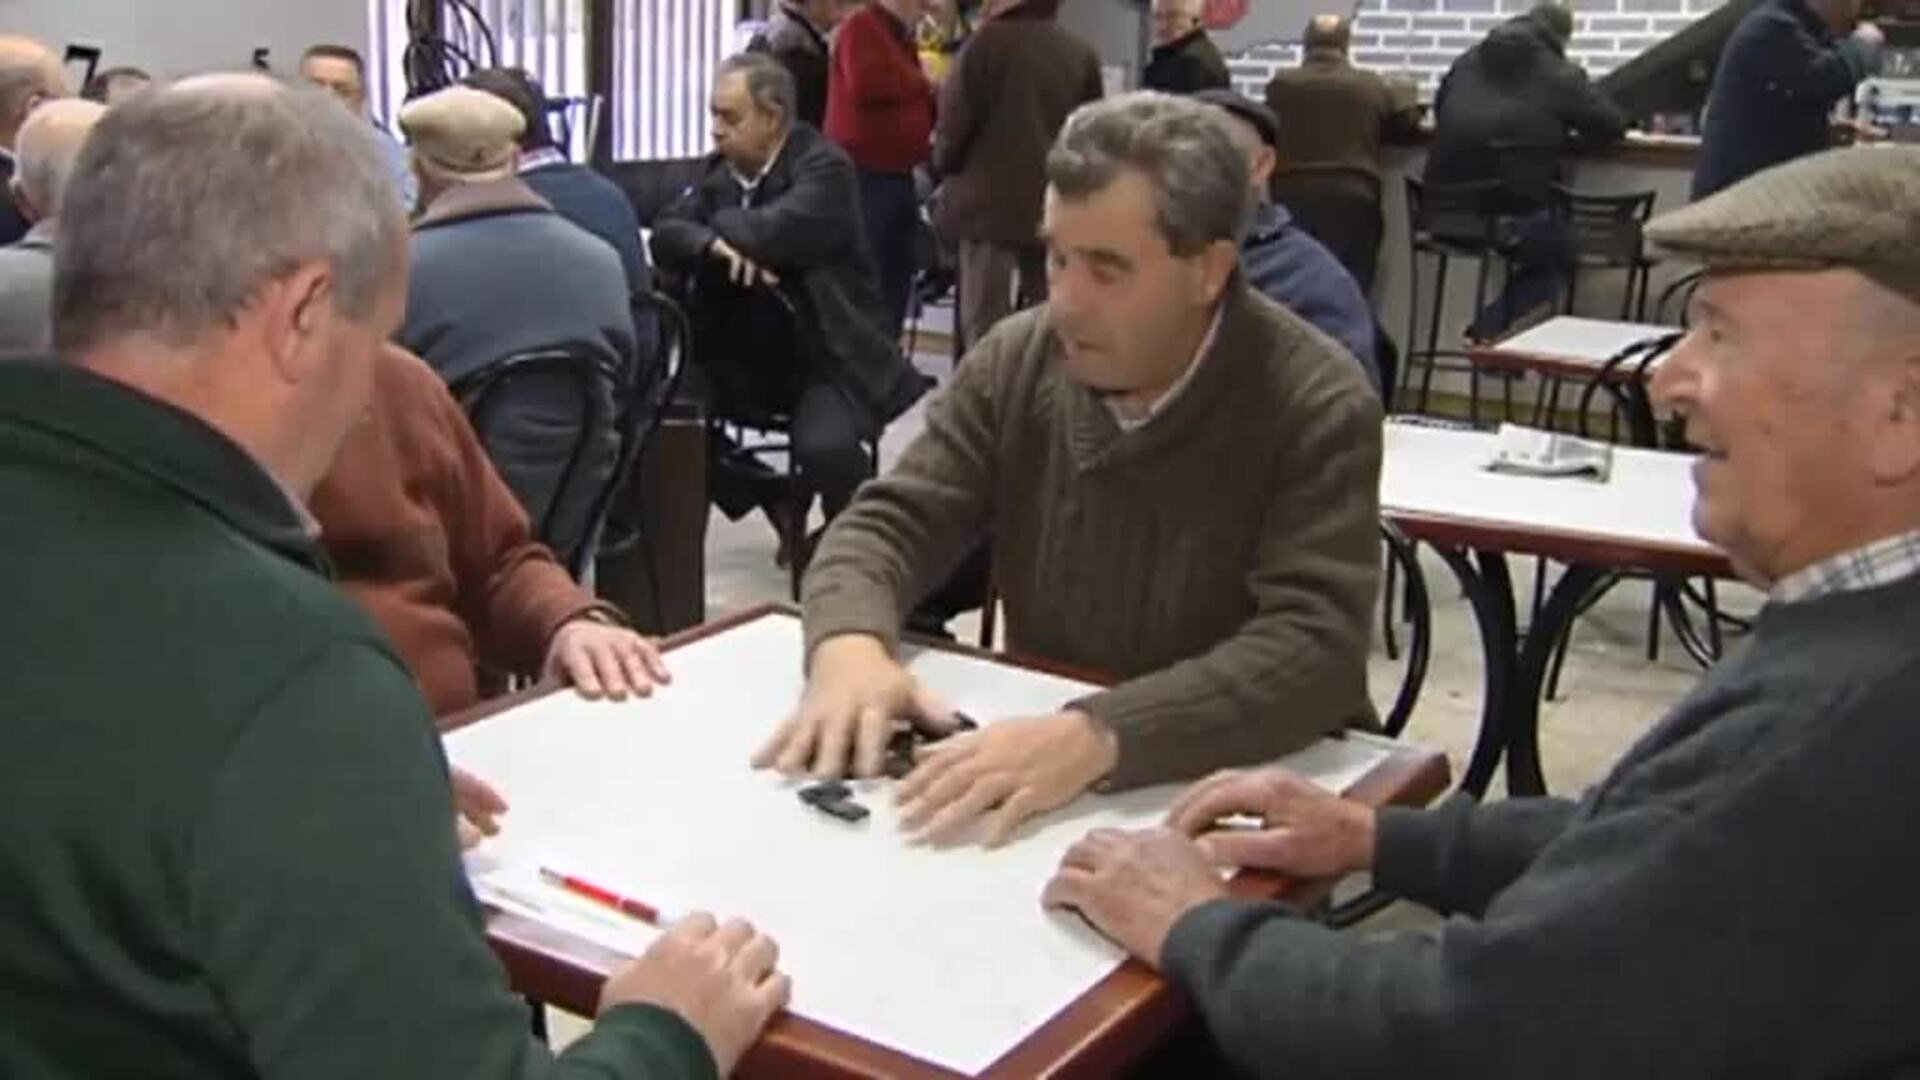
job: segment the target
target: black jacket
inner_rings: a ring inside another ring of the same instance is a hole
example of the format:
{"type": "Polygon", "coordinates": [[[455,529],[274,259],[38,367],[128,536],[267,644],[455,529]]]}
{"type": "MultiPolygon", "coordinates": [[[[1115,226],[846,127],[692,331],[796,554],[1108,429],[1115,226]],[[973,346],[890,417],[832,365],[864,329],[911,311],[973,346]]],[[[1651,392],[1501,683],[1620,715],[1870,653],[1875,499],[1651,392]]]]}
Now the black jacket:
{"type": "Polygon", "coordinates": [[[1190,94],[1206,89],[1229,88],[1231,84],[1230,74],[1223,57],[1204,30],[1197,29],[1188,34],[1164,45],[1154,47],[1142,77],[1142,88],[1176,94],[1190,94]]]}
{"type": "Polygon", "coordinates": [[[1706,111],[1705,127],[1692,188],[1693,198],[1700,199],[1765,168],[1831,147],[1830,113],[1835,103],[1852,92],[1860,80],[1878,67],[1879,52],[1852,38],[1836,43],[1824,23],[1800,0],[1767,0],[1745,16],[1730,37],[1716,69],[1706,111]]]}
{"type": "Polygon", "coordinates": [[[829,79],[830,51],[827,39],[799,10],[782,4],[775,12],[765,27],[755,34],[748,47],[749,51],[761,52],[772,56],[788,69],[795,83],[797,118],[817,129],[824,124],[829,79]]]}
{"type": "Polygon", "coordinates": [[[1435,102],[1435,132],[1423,177],[1429,185],[1449,185],[1502,179],[1511,193],[1503,211],[1523,214],[1546,207],[1561,155],[1570,144],[1607,145],[1622,139],[1630,120],[1590,83],[1584,71],[1565,59],[1562,42],[1530,15],[1520,16],[1501,24],[1455,62],[1441,83],[1435,102]]]}
{"type": "Polygon", "coordinates": [[[818,329],[829,370],[823,373],[860,409],[871,437],[924,394],[928,381],[916,372],[886,329],[889,323],[862,227],[854,168],[846,152],[808,125],[797,124],[744,207],[742,187],[723,157],[710,155],[702,178],[656,217],[651,238],[652,253],[659,268],[688,278],[697,275],[712,258],[707,249],[716,236],[780,276],[783,293],[818,329]]]}

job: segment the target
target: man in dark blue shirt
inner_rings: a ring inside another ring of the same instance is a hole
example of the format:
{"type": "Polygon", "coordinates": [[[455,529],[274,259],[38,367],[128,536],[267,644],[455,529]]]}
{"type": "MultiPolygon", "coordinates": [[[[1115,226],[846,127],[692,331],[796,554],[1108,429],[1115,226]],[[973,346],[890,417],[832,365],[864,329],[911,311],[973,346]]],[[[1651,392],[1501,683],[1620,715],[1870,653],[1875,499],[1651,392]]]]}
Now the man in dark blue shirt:
{"type": "Polygon", "coordinates": [[[1767,167],[1828,148],[1832,143],[1830,116],[1835,103],[1850,94],[1862,78],[1879,70],[1884,39],[1875,24],[1858,22],[1862,0],[1763,0],[1738,24],[1721,55],[1708,100],[1703,138],[1692,187],[1692,197],[1698,200],[1767,167]]]}

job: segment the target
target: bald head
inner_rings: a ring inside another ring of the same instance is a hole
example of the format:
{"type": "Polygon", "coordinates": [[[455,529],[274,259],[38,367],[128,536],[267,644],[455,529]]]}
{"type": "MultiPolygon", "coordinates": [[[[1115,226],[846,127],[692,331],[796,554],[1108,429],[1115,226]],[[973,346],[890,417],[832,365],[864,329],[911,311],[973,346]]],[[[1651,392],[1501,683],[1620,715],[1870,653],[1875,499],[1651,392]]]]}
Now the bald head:
{"type": "Polygon", "coordinates": [[[1338,14],[1320,14],[1311,19],[1303,36],[1303,45],[1309,51],[1329,51],[1343,53],[1347,52],[1351,39],[1351,25],[1348,19],[1338,14]]]}
{"type": "Polygon", "coordinates": [[[29,37],[0,36],[0,144],[12,148],[27,116],[44,101],[68,96],[70,92],[61,62],[47,47],[29,37]]]}
{"type": "Polygon", "coordinates": [[[106,106],[79,99],[62,99],[46,103],[32,113],[21,128],[16,141],[17,168],[13,182],[16,200],[29,220],[39,222],[57,216],[68,178],[89,133],[106,110],[106,106]]]}
{"type": "Polygon", "coordinates": [[[1153,40],[1156,45],[1165,45],[1181,38],[1201,28],[1205,0],[1151,0],[1150,13],[1153,40]]]}

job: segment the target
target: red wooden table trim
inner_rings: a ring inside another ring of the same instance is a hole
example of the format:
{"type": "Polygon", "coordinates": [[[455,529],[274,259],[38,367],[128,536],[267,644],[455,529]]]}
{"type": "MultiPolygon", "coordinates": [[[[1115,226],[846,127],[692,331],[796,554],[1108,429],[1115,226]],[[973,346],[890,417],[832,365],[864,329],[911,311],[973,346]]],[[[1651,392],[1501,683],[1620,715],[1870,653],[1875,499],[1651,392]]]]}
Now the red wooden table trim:
{"type": "Polygon", "coordinates": [[[1670,545],[1480,519],[1405,512],[1383,507],[1383,515],[1410,538],[1444,546],[1496,551],[1510,554],[1544,556],[1563,563],[1649,571],[1655,573],[1728,578],[1736,576],[1729,559],[1720,551],[1670,545]]]}
{"type": "MultiPolygon", "coordinates": [[[[1168,983],[1144,965],[1128,960],[979,1075],[997,1080],[1045,1076],[1068,1078],[1110,1076],[1143,1056],[1185,1016],[1187,1005],[1168,983]]],[[[628,959],[619,953],[516,915],[489,913],[488,938],[517,992],[584,1016],[594,1015],[604,978],[628,959]]],[[[952,1078],[963,1075],[791,1013],[777,1017],[741,1064],[736,1075],[817,1078],[893,1077],[952,1078]]],[[[1407,748],[1375,767],[1353,785],[1348,797],[1375,804],[1423,805],[1445,791],[1451,780],[1444,754],[1407,748]]],[[[1331,882],[1291,882],[1270,874],[1241,873],[1228,886],[1235,895],[1247,898],[1279,898],[1310,904],[1331,890],[1331,882]]],[[[795,614],[789,606],[769,604],[750,608],[666,639],[662,650],[672,650],[774,614],[795,614]]],[[[1087,681],[1105,682],[1061,665],[996,654],[952,643],[915,640],[914,644],[1087,681]]],[[[556,690],[543,684],[443,719],[447,730],[480,721],[556,690]]]]}

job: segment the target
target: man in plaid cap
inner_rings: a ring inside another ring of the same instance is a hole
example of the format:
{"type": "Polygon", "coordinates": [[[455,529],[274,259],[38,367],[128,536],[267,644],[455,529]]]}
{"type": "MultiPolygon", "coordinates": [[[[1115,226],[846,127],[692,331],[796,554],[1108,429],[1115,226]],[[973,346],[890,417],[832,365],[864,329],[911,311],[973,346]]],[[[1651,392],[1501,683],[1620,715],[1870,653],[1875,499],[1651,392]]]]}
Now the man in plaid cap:
{"type": "Polygon", "coordinates": [[[1920,888],[1920,855],[1907,832],[1920,817],[1920,294],[1920,147],[1838,150],[1774,168],[1652,224],[1651,240],[1708,268],[1687,337],[1659,369],[1653,390],[1698,446],[1696,523],[1769,598],[1745,652],[1718,665],[1582,799],[1526,798],[1481,805],[1460,796],[1432,810],[1372,809],[1331,796],[1279,768],[1222,774],[1187,792],[1162,830],[1093,833],[1068,853],[1045,899],[1077,911],[1192,995],[1218,1048],[1239,1067],[1264,1075],[1490,1077],[1883,1076],[1919,1067],[1920,927],[1897,903],[1920,888]],[[1376,884],[1453,917],[1431,930],[1343,937],[1278,905],[1227,898],[1219,863],[1316,878],[1370,870],[1376,884]],[[1872,895],[1896,898],[1880,918],[1863,919],[1844,904],[1872,895]],[[1259,829],[1220,829],[1230,814],[1261,818],[1259,829]]]}

